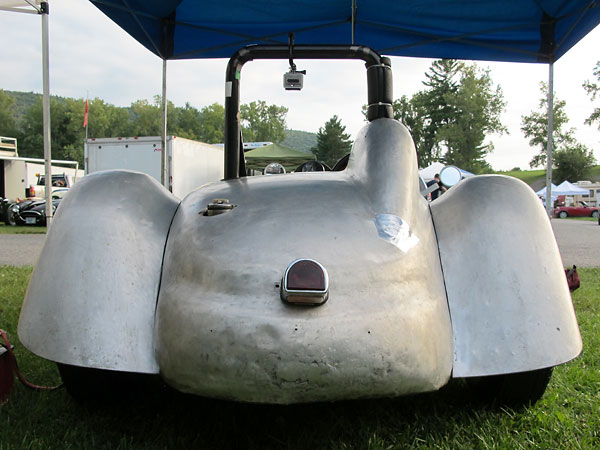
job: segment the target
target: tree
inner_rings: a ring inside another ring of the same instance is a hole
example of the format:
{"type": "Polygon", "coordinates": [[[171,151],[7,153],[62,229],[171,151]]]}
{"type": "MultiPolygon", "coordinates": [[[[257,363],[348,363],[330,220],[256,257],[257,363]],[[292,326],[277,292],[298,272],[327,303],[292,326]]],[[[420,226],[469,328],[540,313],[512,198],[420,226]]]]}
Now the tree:
{"type": "Polygon", "coordinates": [[[211,144],[224,142],[224,118],[225,114],[224,107],[218,103],[213,103],[212,105],[206,106],[200,111],[200,123],[199,140],[211,144]]]}
{"type": "MultiPolygon", "coordinates": [[[[585,81],[583,86],[586,91],[591,97],[592,101],[596,99],[596,96],[600,94],[600,85],[597,83],[593,83],[589,81],[585,81]]],[[[591,115],[586,119],[585,123],[591,126],[594,122],[598,122],[598,128],[600,131],[600,107],[596,107],[593,111],[591,115]]],[[[597,61],[593,74],[600,83],[600,61],[597,61]]]]}
{"type": "MultiPolygon", "coordinates": [[[[540,86],[542,97],[539,102],[539,111],[532,111],[528,116],[522,116],[521,125],[521,129],[526,138],[530,138],[529,143],[532,147],[539,147],[540,151],[530,162],[530,167],[543,166],[546,164],[546,160],[548,128],[548,87],[546,83],[542,82],[540,86]]],[[[564,129],[568,122],[568,118],[564,109],[566,102],[554,97],[553,106],[553,149],[558,150],[573,145],[575,141],[573,128],[564,129]]]]}
{"type": "Polygon", "coordinates": [[[500,120],[500,115],[505,106],[500,86],[494,87],[489,72],[480,70],[474,64],[461,66],[461,78],[458,89],[445,95],[444,99],[451,107],[452,115],[438,129],[436,133],[436,140],[446,148],[443,158],[445,162],[477,173],[488,172],[491,168],[485,160],[485,156],[493,150],[493,144],[484,142],[488,134],[496,133],[501,134],[507,132],[500,120]]]}
{"type": "Polygon", "coordinates": [[[492,143],[484,143],[488,134],[508,132],[499,119],[505,105],[501,88],[493,85],[489,71],[479,70],[475,64],[470,65],[454,60],[436,60],[425,74],[425,89],[418,92],[409,99],[405,96],[394,102],[394,116],[404,123],[411,133],[416,146],[419,166],[424,167],[441,159],[450,164],[455,164],[477,173],[491,169],[484,158],[493,148],[492,143]]]}
{"type": "Polygon", "coordinates": [[[285,139],[286,117],[288,109],[282,106],[269,105],[264,101],[259,100],[246,104],[241,105],[240,110],[240,115],[243,131],[244,141],[249,142],[260,142],[265,141],[280,142],[285,139]]]}
{"type": "Polygon", "coordinates": [[[323,161],[331,167],[341,158],[345,155],[350,152],[352,144],[349,134],[345,133],[346,127],[342,125],[340,119],[335,115],[327,121],[323,127],[319,128],[317,135],[317,145],[311,149],[319,161],[323,161]]]}
{"type": "Polygon", "coordinates": [[[14,98],[6,93],[0,88],[0,135],[8,137],[17,137],[17,128],[13,113],[15,102],[14,98]]]}
{"type": "Polygon", "coordinates": [[[562,148],[555,153],[553,159],[553,164],[555,167],[552,178],[556,180],[556,184],[566,180],[573,180],[573,181],[585,179],[589,171],[596,161],[592,151],[582,144],[576,142],[574,145],[562,148]]]}

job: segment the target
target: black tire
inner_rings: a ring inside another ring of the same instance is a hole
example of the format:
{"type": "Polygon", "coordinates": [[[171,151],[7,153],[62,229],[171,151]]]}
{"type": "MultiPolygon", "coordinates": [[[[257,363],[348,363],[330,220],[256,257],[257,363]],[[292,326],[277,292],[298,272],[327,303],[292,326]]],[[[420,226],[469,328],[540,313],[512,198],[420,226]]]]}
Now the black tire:
{"type": "Polygon", "coordinates": [[[568,215],[566,211],[562,211],[559,213],[559,217],[562,218],[566,218],[568,215]]]}
{"type": "Polygon", "coordinates": [[[596,218],[598,218],[600,215],[598,211],[596,210],[592,212],[591,217],[596,218]]]}
{"type": "Polygon", "coordinates": [[[16,226],[16,219],[15,214],[12,210],[12,208],[15,204],[13,203],[8,206],[6,210],[4,221],[6,225],[11,226],[16,226]]]}
{"type": "Polygon", "coordinates": [[[466,379],[467,384],[476,397],[487,405],[495,407],[508,406],[514,408],[521,408],[535,404],[543,395],[550,380],[553,367],[531,371],[501,375],[467,378],[466,379]]]}
{"type": "Polygon", "coordinates": [[[137,396],[141,396],[149,387],[151,380],[155,380],[156,376],[136,373],[89,368],[57,363],[58,369],[64,386],[69,394],[76,400],[82,403],[87,403],[91,402],[100,403],[112,402],[132,399],[137,396]]]}

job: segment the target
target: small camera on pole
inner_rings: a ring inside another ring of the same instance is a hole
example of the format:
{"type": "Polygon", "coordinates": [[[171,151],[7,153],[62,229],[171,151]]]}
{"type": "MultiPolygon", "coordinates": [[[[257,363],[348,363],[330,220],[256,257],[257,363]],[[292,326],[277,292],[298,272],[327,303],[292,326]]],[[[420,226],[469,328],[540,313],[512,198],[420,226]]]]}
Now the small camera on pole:
{"type": "Polygon", "coordinates": [[[306,70],[298,71],[294,62],[293,61],[293,54],[294,34],[290,32],[289,37],[289,54],[290,72],[284,73],[283,80],[283,86],[285,90],[301,90],[303,87],[303,80],[306,70]]]}

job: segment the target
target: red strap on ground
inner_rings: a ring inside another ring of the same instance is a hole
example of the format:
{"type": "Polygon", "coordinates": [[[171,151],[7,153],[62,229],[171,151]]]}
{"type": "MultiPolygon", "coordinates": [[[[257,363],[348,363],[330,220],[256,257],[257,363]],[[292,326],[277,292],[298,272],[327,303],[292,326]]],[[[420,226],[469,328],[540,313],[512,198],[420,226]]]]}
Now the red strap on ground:
{"type": "Polygon", "coordinates": [[[31,389],[38,390],[46,390],[50,391],[56,389],[61,386],[42,386],[33,384],[26,380],[19,370],[16,358],[13,352],[12,347],[4,330],[0,329],[0,334],[5,345],[8,351],[8,355],[9,363],[20,382],[25,386],[31,389]]]}

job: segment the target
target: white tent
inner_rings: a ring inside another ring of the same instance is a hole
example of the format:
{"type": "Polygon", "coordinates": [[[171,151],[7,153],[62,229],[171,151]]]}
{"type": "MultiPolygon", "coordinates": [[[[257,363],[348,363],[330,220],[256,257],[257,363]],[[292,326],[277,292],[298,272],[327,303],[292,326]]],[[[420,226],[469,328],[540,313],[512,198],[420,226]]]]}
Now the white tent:
{"type": "Polygon", "coordinates": [[[582,195],[589,194],[589,190],[581,188],[572,184],[567,181],[565,181],[559,185],[555,188],[552,188],[552,196],[565,195],[582,195]]]}
{"type": "MultiPolygon", "coordinates": [[[[537,195],[541,197],[545,198],[547,190],[547,188],[545,185],[543,188],[536,192],[537,195]]],[[[555,191],[557,188],[557,186],[552,183],[551,185],[552,195],[553,198],[556,197],[555,191]]]]}
{"type": "MultiPolygon", "coordinates": [[[[428,181],[434,178],[435,174],[439,174],[446,165],[440,162],[434,162],[426,168],[419,170],[419,175],[424,179],[422,180],[428,181]]],[[[470,177],[475,175],[474,174],[465,170],[458,168],[462,174],[462,178],[470,177]]]]}

